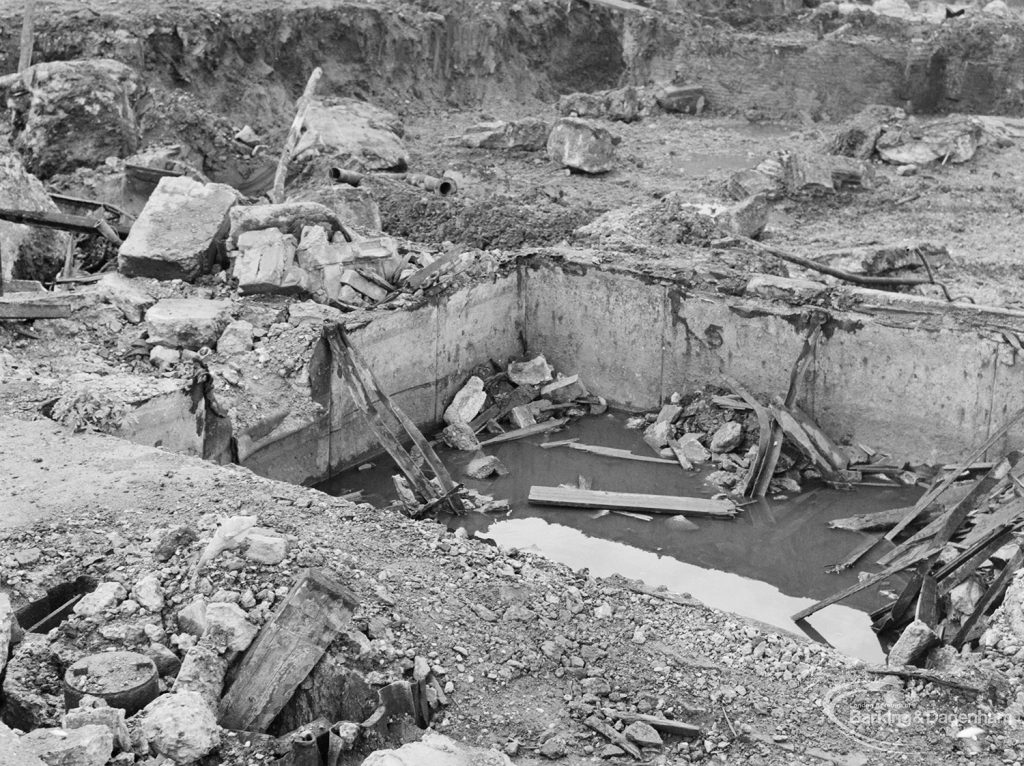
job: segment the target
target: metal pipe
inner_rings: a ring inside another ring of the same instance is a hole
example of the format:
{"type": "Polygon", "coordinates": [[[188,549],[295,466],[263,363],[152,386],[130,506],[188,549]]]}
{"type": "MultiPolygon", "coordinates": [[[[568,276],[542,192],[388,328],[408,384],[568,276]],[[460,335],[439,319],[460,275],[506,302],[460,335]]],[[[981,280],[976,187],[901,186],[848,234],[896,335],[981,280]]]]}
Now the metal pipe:
{"type": "Polygon", "coordinates": [[[364,177],[360,173],[335,166],[328,169],[329,177],[333,183],[344,183],[357,188],[361,183],[364,177]]]}
{"type": "Polygon", "coordinates": [[[407,174],[405,177],[406,182],[414,186],[430,191],[434,191],[443,196],[448,196],[457,192],[457,185],[453,178],[445,177],[438,178],[422,174],[407,174]]]}

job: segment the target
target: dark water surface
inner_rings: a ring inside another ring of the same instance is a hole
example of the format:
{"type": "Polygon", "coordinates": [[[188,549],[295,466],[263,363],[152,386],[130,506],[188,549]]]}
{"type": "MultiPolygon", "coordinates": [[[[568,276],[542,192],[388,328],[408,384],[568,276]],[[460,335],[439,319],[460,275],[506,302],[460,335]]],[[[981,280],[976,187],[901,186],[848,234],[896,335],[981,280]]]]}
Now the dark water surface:
{"type": "MultiPolygon", "coordinates": [[[[482,481],[467,479],[461,470],[473,455],[439,449],[456,480],[482,492],[511,502],[512,513],[441,518],[442,522],[494,540],[501,546],[533,551],[577,569],[586,568],[596,577],[617,574],[694,596],[707,604],[795,632],[802,630],[789,617],[802,608],[857,581],[857,570],[827,575],[825,567],[842,559],[865,538],[864,534],[833,530],[826,523],[835,518],[913,504],[921,492],[913,488],[861,488],[852,493],[807,486],[802,494],[781,501],[764,500],[748,506],[733,520],[655,516],[649,522],[615,513],[532,506],[525,501],[531,485],[575,484],[581,475],[592,481],[592,489],[656,494],[710,497],[718,491],[703,480],[709,471],[685,472],[677,466],[608,458],[565,448],[540,449],[539,444],[578,436],[581,443],[631,449],[635,454],[654,456],[637,431],[625,429],[625,415],[613,414],[582,419],[562,432],[484,448],[486,453],[497,455],[511,471],[508,476],[482,481]]],[[[807,620],[814,633],[847,654],[874,662],[884,658],[866,613],[884,603],[877,586],[817,613],[807,620]]],[[[344,472],[319,487],[333,495],[362,488],[366,501],[383,506],[395,500],[391,479],[395,466],[384,456],[369,470],[344,472]]]]}

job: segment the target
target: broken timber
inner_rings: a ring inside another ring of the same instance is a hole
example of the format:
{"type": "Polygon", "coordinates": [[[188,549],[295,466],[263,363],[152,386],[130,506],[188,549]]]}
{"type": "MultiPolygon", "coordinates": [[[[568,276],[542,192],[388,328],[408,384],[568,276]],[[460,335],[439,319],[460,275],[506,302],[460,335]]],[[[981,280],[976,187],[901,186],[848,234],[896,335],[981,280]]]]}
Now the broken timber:
{"type": "Polygon", "coordinates": [[[731,518],[736,515],[736,507],[731,501],[699,498],[587,490],[565,487],[532,486],[528,497],[529,503],[576,508],[643,511],[659,514],[673,515],[686,514],[701,516],[731,518]]]}
{"type": "Polygon", "coordinates": [[[634,454],[630,451],[625,449],[611,448],[598,445],[590,445],[571,442],[562,445],[571,449],[607,457],[626,459],[637,461],[676,465],[676,461],[663,458],[634,454]]]}
{"type": "Polygon", "coordinates": [[[547,421],[511,431],[493,437],[480,443],[480,446],[486,446],[520,439],[549,432],[563,426],[568,422],[568,418],[561,418],[547,421]]]}
{"type": "Polygon", "coordinates": [[[689,738],[701,737],[701,729],[697,726],[680,721],[672,720],[644,714],[621,711],[610,708],[603,708],[602,711],[606,717],[623,721],[627,724],[639,721],[648,724],[659,732],[689,738]]]}
{"type": "Polygon", "coordinates": [[[272,203],[280,203],[284,201],[284,189],[288,165],[300,137],[305,118],[314,96],[316,88],[323,73],[321,67],[316,67],[313,71],[297,104],[296,114],[285,141],[275,174],[271,191],[269,196],[272,203]]]}
{"type": "Polygon", "coordinates": [[[0,220],[4,220],[19,224],[56,229],[78,233],[93,234],[98,233],[114,243],[119,245],[123,242],[117,231],[103,218],[67,214],[58,212],[36,211],[0,208],[0,220]]]}
{"type": "Polygon", "coordinates": [[[219,722],[224,728],[248,731],[265,731],[323,655],[333,640],[350,622],[357,603],[354,595],[325,569],[310,569],[302,575],[271,620],[264,626],[242,660],[234,682],[219,704],[219,722]]]}

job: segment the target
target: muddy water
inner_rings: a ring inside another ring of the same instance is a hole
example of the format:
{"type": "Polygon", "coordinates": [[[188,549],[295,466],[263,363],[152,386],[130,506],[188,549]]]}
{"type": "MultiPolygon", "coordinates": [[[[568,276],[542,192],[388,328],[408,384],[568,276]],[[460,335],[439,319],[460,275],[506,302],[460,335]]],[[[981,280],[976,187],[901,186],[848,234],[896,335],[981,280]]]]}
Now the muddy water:
{"type": "MultiPolygon", "coordinates": [[[[736,519],[728,520],[655,516],[649,521],[613,513],[530,506],[526,501],[530,485],[574,484],[581,475],[591,480],[593,489],[710,497],[716,490],[702,479],[708,472],[688,473],[675,466],[607,458],[564,448],[540,449],[540,443],[574,437],[585,443],[631,449],[636,455],[652,454],[637,432],[624,428],[625,417],[617,415],[586,418],[561,433],[487,447],[510,468],[509,476],[483,481],[466,480],[461,470],[471,456],[465,453],[439,451],[457,478],[476,490],[511,501],[512,513],[445,518],[445,523],[494,540],[500,545],[533,551],[577,569],[588,568],[594,576],[622,575],[693,596],[706,603],[795,633],[801,630],[789,617],[805,606],[857,581],[856,571],[835,575],[825,573],[826,566],[845,557],[865,536],[827,528],[829,519],[912,504],[919,492],[902,488],[862,488],[855,492],[840,492],[817,486],[795,497],[762,501],[746,507],[736,519]]],[[[866,614],[885,600],[877,587],[811,616],[806,632],[853,656],[874,662],[883,658],[866,614]]],[[[320,487],[333,494],[362,488],[366,501],[384,505],[394,500],[390,477],[394,465],[381,458],[371,470],[345,472],[320,487]]]]}

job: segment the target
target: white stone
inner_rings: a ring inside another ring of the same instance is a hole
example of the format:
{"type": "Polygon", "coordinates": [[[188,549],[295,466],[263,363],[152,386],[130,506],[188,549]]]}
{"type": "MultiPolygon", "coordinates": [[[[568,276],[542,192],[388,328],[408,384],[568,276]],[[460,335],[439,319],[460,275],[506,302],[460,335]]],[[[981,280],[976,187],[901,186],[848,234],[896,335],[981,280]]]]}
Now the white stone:
{"type": "Polygon", "coordinates": [[[149,743],[150,749],[157,754],[168,757],[177,764],[190,764],[215,750],[220,745],[220,730],[213,711],[201,695],[190,691],[183,691],[161,696],[146,706],[140,714],[142,731],[149,743]]]}
{"type": "Polygon", "coordinates": [[[149,357],[151,365],[162,371],[169,369],[180,362],[181,356],[180,350],[161,345],[156,345],[150,351],[149,357]]]}
{"type": "Polygon", "coordinates": [[[159,301],[146,312],[145,318],[150,328],[149,342],[170,347],[197,350],[203,346],[213,347],[230,320],[229,312],[231,308],[231,301],[194,298],[164,299],[159,301]]]}
{"type": "Polygon", "coordinates": [[[93,616],[114,607],[127,597],[127,591],[120,583],[107,581],[99,584],[93,592],[87,594],[75,604],[72,611],[81,616],[93,616]]]}
{"type": "Polygon", "coordinates": [[[222,693],[227,667],[227,661],[215,647],[201,643],[189,648],[174,679],[173,692],[189,691],[200,694],[212,708],[216,708],[222,693]]]}
{"type": "Polygon", "coordinates": [[[247,534],[243,555],[250,561],[267,565],[275,565],[280,563],[287,557],[287,540],[272,530],[265,530],[258,528],[254,528],[247,534]]]}
{"type": "Polygon", "coordinates": [[[510,364],[507,371],[510,381],[516,385],[541,385],[553,380],[553,371],[543,355],[539,355],[533,359],[522,362],[514,362],[510,364]]]}
{"type": "Polygon", "coordinates": [[[238,281],[239,289],[242,294],[303,292],[309,290],[310,278],[295,262],[297,242],[294,237],[275,228],[247,231],[239,235],[237,242],[238,248],[231,275],[238,281]]]}
{"type": "Polygon", "coordinates": [[[976,577],[972,576],[952,589],[949,593],[951,606],[953,611],[965,617],[970,615],[978,602],[984,595],[985,589],[976,577]]]}
{"type": "Polygon", "coordinates": [[[229,323],[217,341],[217,353],[224,355],[230,355],[246,353],[252,350],[254,326],[246,320],[236,320],[229,323]]]}
{"type": "Polygon", "coordinates": [[[939,639],[934,631],[923,621],[916,620],[906,627],[900,637],[890,650],[887,661],[890,666],[901,666],[910,664],[935,642],[939,639]]]}
{"type": "Polygon", "coordinates": [[[150,573],[139,579],[132,588],[132,598],[143,608],[152,612],[158,612],[164,607],[164,593],[159,578],[156,574],[150,573]]]}
{"type": "Polygon", "coordinates": [[[114,737],[108,726],[91,724],[70,730],[50,728],[36,729],[21,737],[21,744],[28,747],[37,757],[49,766],[104,766],[112,755],[114,743],[114,737]]]}
{"type": "Polygon", "coordinates": [[[125,718],[125,709],[107,706],[105,701],[87,695],[79,702],[79,707],[68,710],[63,719],[63,728],[70,730],[92,725],[105,726],[111,733],[115,745],[119,750],[127,751],[131,750],[131,741],[125,718]]]}
{"type": "Polygon", "coordinates": [[[137,324],[143,321],[145,311],[155,303],[155,299],[145,290],[140,286],[140,280],[133,280],[117,273],[108,273],[103,275],[101,279],[87,290],[97,293],[104,301],[118,308],[124,316],[125,320],[132,324],[137,324]]]}
{"type": "Polygon", "coordinates": [[[472,376],[458,393],[443,414],[444,421],[449,424],[460,423],[470,423],[481,410],[486,400],[483,380],[476,376],[472,376]]]}
{"type": "MultiPolygon", "coordinates": [[[[52,277],[59,272],[70,237],[69,233],[0,220],[0,274],[4,283],[8,283],[16,272],[20,278],[35,278],[52,277]]],[[[0,208],[28,209],[51,213],[61,212],[50,197],[41,181],[27,171],[18,152],[9,150],[0,152],[0,208]]]]}
{"type": "Polygon", "coordinates": [[[159,279],[179,279],[191,280],[208,271],[219,242],[225,239],[228,229],[228,213],[240,198],[238,192],[225,184],[203,184],[185,176],[162,178],[143,209],[119,251],[118,270],[129,276],[147,276],[159,279]]]}
{"type": "Polygon", "coordinates": [[[648,723],[641,721],[635,721],[627,726],[623,732],[627,738],[636,744],[641,747],[661,747],[664,743],[659,733],[648,723]]]}
{"type": "Polygon", "coordinates": [[[245,651],[251,644],[258,632],[258,628],[247,620],[246,614],[236,603],[218,602],[210,602],[206,610],[207,627],[202,635],[201,642],[222,652],[231,651],[238,652],[245,651]]]}
{"type": "Polygon", "coordinates": [[[514,766],[506,754],[491,749],[476,748],[459,743],[443,735],[427,731],[420,741],[408,743],[397,749],[378,750],[363,760],[361,766],[514,766]]]}
{"type": "Polygon", "coordinates": [[[197,637],[201,636],[205,631],[208,625],[206,614],[208,605],[205,599],[198,595],[191,603],[179,610],[177,617],[179,629],[184,632],[197,637]]]}
{"type": "Polygon", "coordinates": [[[1006,16],[1008,12],[1008,4],[1003,0],[992,0],[982,8],[983,12],[1001,17],[1006,16]]]}
{"type": "Polygon", "coordinates": [[[592,174],[609,172],[614,167],[615,150],[611,135],[606,129],[595,124],[579,118],[566,117],[559,120],[552,129],[547,142],[547,152],[550,159],[566,167],[592,174]]]}
{"type": "Polygon", "coordinates": [[[731,452],[737,448],[741,443],[743,438],[743,432],[741,424],[735,421],[729,421],[721,425],[712,436],[710,444],[710,449],[712,453],[726,453],[731,452]]]}

